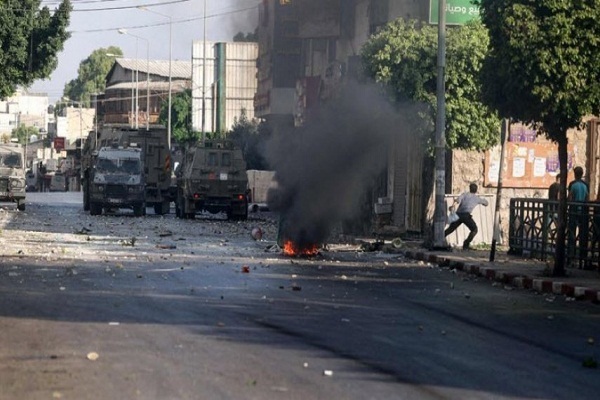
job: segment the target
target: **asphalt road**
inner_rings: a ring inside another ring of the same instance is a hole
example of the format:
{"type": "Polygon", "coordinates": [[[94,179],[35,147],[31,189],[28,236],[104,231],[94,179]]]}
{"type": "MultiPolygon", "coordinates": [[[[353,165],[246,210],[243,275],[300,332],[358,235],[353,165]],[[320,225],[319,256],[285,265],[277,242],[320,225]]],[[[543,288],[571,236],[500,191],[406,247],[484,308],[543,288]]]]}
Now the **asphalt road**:
{"type": "Polygon", "coordinates": [[[596,305],[506,288],[451,271],[404,259],[401,254],[357,251],[351,246],[333,245],[316,258],[288,258],[271,249],[277,230],[275,215],[256,213],[246,222],[226,222],[219,215],[181,221],[172,215],[135,218],[130,212],[92,217],[83,212],[79,193],[29,193],[25,213],[8,204],[0,213],[0,399],[472,399],[595,399],[600,397],[600,370],[581,366],[586,358],[599,359],[600,308],[596,305]],[[249,232],[255,227],[263,228],[265,241],[254,241],[249,232]]]}

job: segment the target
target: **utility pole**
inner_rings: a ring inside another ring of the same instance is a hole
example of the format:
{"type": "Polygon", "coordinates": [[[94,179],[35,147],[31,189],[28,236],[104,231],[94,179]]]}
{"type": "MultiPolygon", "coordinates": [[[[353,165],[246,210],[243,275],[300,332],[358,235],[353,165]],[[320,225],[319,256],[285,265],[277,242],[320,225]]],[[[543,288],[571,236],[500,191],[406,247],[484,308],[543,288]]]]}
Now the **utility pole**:
{"type": "Polygon", "coordinates": [[[438,249],[448,249],[448,245],[444,233],[446,222],[445,181],[445,167],[446,149],[445,126],[446,121],[445,114],[445,85],[446,43],[445,45],[446,27],[446,0],[439,0],[438,38],[437,73],[437,104],[435,146],[435,205],[433,229],[433,248],[438,249]]]}
{"type": "Polygon", "coordinates": [[[495,212],[494,216],[493,235],[492,243],[489,260],[492,263],[495,259],[495,255],[498,242],[500,238],[500,214],[501,198],[503,182],[503,173],[502,173],[504,164],[506,139],[510,123],[510,119],[502,119],[501,126],[501,146],[500,163],[498,177],[498,182],[496,198],[495,212]]]}
{"type": "Polygon", "coordinates": [[[205,136],[206,134],[206,0],[204,0],[204,9],[203,38],[203,58],[202,81],[202,116],[201,120],[202,130],[202,143],[204,143],[206,138],[205,136]]]}

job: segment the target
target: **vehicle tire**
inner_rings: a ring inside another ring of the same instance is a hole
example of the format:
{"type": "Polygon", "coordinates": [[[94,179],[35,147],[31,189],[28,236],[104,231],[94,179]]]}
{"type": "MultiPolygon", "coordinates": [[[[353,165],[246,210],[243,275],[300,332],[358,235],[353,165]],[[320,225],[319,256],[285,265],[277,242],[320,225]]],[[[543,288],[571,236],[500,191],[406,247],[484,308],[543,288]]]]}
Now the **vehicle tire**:
{"type": "Polygon", "coordinates": [[[248,219],[248,204],[247,201],[244,205],[244,210],[242,214],[239,217],[240,220],[244,221],[248,219]]]}
{"type": "Polygon", "coordinates": [[[17,203],[17,209],[20,211],[25,211],[26,208],[24,200],[19,200],[17,203]]]}
{"type": "Polygon", "coordinates": [[[185,218],[184,209],[184,205],[183,194],[179,191],[178,190],[177,195],[175,202],[176,204],[176,216],[181,219],[185,218]]]}
{"type": "Polygon", "coordinates": [[[168,201],[163,201],[163,202],[155,204],[154,205],[154,211],[156,215],[164,215],[169,213],[170,207],[170,202],[168,201]]]}
{"type": "Polygon", "coordinates": [[[133,208],[134,216],[139,217],[140,217],[144,216],[145,212],[145,208],[146,208],[144,203],[140,204],[137,204],[133,206],[133,208]]]}
{"type": "Polygon", "coordinates": [[[100,215],[102,212],[102,208],[101,204],[93,202],[90,202],[89,207],[90,215],[94,216],[96,215],[100,215]]]}
{"type": "Polygon", "coordinates": [[[89,211],[90,209],[89,191],[87,188],[87,181],[84,182],[83,193],[83,207],[84,211],[89,211]]]}

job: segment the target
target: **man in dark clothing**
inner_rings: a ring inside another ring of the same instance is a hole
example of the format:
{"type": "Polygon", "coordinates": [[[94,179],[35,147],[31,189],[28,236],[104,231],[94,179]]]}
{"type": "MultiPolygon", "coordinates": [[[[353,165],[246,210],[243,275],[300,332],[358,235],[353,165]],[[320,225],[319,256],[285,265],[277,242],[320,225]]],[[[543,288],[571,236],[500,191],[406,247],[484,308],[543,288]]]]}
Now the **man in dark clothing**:
{"type": "MultiPolygon", "coordinates": [[[[560,185],[560,174],[558,174],[554,183],[551,184],[548,189],[548,199],[554,201],[559,201],[560,185]]],[[[558,204],[548,204],[548,214],[546,218],[546,227],[551,227],[552,222],[556,222],[558,217],[557,212],[558,208],[558,204]]]]}
{"type": "Polygon", "coordinates": [[[560,174],[556,176],[556,178],[555,182],[551,184],[548,190],[548,199],[558,201],[559,197],[560,187],[560,174]]]}

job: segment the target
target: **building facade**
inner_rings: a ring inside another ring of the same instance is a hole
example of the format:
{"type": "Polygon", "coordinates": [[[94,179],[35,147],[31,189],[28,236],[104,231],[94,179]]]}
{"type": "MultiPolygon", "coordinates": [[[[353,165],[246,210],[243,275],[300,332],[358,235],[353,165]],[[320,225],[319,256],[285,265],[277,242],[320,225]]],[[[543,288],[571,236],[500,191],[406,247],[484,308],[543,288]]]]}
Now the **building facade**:
{"type": "Polygon", "coordinates": [[[0,135],[6,134],[10,135],[14,129],[21,125],[30,126],[34,127],[43,132],[47,132],[49,119],[48,110],[49,102],[47,94],[41,93],[30,93],[23,89],[18,89],[14,95],[4,100],[0,100],[0,135]]]}
{"type": "Polygon", "coordinates": [[[198,132],[227,132],[244,111],[249,120],[255,117],[254,98],[257,88],[257,70],[258,44],[249,42],[216,42],[194,41],[192,52],[192,128],[198,132]]]}
{"type": "Polygon", "coordinates": [[[105,92],[98,97],[94,106],[98,108],[99,123],[128,124],[133,127],[138,127],[157,123],[159,118],[161,105],[169,97],[169,75],[171,79],[171,96],[190,88],[191,88],[191,63],[187,61],[172,61],[117,58],[107,76],[105,92]]]}
{"type": "MultiPolygon", "coordinates": [[[[304,0],[300,2],[291,0],[264,0],[260,5],[258,33],[259,46],[258,69],[258,87],[254,102],[255,114],[267,122],[275,133],[289,131],[290,127],[301,126],[315,109],[321,104],[335,98],[342,86],[353,80],[362,80],[360,55],[361,47],[376,30],[396,18],[416,19],[426,21],[429,15],[429,0],[304,0]]],[[[423,193],[423,169],[424,155],[421,138],[411,132],[400,130],[393,137],[393,142],[388,155],[388,168],[380,179],[370,198],[374,210],[386,210],[377,216],[377,225],[393,233],[408,231],[421,231],[423,227],[423,215],[426,202],[423,193]]]]}

